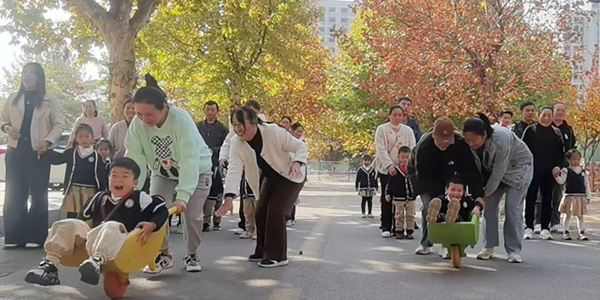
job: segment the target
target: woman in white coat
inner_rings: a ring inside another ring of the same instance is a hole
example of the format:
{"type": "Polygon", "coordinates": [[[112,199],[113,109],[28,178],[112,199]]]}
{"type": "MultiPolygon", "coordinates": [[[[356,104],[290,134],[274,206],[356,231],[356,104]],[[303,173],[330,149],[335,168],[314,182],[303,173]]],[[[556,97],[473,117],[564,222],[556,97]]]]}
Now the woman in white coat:
{"type": "MultiPolygon", "coordinates": [[[[414,134],[412,129],[402,123],[404,112],[402,108],[398,105],[393,105],[389,111],[389,122],[381,125],[376,129],[375,142],[377,158],[375,164],[381,184],[381,191],[386,191],[388,179],[388,175],[395,175],[398,163],[398,151],[403,146],[407,146],[412,149],[416,144],[414,134]]],[[[382,192],[380,201],[382,214],[381,220],[382,238],[389,238],[391,235],[394,220],[392,209],[393,204],[385,200],[385,193],[382,192]]]]}
{"type": "Polygon", "coordinates": [[[306,172],[307,149],[304,143],[295,138],[279,125],[263,123],[252,109],[248,107],[240,107],[235,110],[230,118],[236,135],[231,140],[229,159],[228,172],[225,183],[225,194],[224,203],[216,214],[222,216],[233,207],[233,200],[238,194],[243,171],[245,171],[246,179],[253,191],[261,191],[256,195],[257,205],[255,213],[257,232],[257,244],[254,254],[249,257],[250,261],[259,262],[260,267],[270,268],[287,265],[287,242],[286,219],[290,217],[291,211],[303,185],[306,172]]]}

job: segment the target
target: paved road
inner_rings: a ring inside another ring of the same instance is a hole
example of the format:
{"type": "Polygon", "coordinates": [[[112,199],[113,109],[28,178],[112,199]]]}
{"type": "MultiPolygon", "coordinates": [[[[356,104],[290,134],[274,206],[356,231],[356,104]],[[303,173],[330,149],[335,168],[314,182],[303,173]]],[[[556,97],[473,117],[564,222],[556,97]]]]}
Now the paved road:
{"type": "MultiPolygon", "coordinates": [[[[151,277],[141,274],[134,274],[127,299],[233,299],[258,300],[341,299],[345,300],[384,299],[559,299],[600,299],[600,246],[597,240],[587,242],[539,241],[526,241],[523,253],[525,264],[511,265],[500,259],[484,262],[473,258],[480,248],[467,250],[469,255],[460,271],[449,266],[449,262],[436,256],[423,257],[412,254],[419,242],[379,238],[378,219],[361,219],[359,215],[359,199],[349,185],[313,184],[303,190],[297,225],[289,230],[289,252],[291,263],[288,267],[276,269],[261,269],[244,259],[253,251],[253,241],[239,239],[229,231],[205,233],[202,248],[203,272],[195,274],[186,274],[182,269],[182,261],[176,260],[176,268],[158,276],[151,277]]],[[[0,249],[0,299],[105,299],[101,287],[91,287],[80,282],[75,269],[61,269],[62,287],[44,288],[25,284],[22,280],[27,269],[34,267],[43,255],[42,251],[7,252],[0,249]]],[[[180,260],[183,248],[181,235],[172,235],[175,254],[180,260]]],[[[234,229],[236,221],[233,217],[226,217],[224,229],[234,229]]]]}

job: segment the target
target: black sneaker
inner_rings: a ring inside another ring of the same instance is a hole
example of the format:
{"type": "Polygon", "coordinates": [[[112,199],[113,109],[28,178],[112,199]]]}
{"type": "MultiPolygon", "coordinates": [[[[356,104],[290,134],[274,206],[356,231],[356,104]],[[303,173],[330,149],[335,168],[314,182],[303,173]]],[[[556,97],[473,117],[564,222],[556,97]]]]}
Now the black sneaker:
{"type": "Polygon", "coordinates": [[[60,285],[60,281],[58,275],[58,270],[54,264],[46,260],[44,260],[39,264],[38,268],[28,271],[26,275],[25,280],[27,283],[36,284],[44,286],[49,286],[60,285]]]}
{"type": "Polygon", "coordinates": [[[203,230],[201,231],[205,232],[209,232],[210,230],[210,224],[206,223],[203,224],[203,230]]]}
{"type": "Polygon", "coordinates": [[[273,268],[278,267],[285,266],[289,264],[289,260],[276,261],[274,260],[263,259],[262,261],[258,263],[259,266],[265,268],[273,268]]]}
{"type": "Polygon", "coordinates": [[[249,256],[248,259],[249,262],[261,262],[263,259],[263,257],[255,254],[253,254],[249,256]]]}
{"type": "Polygon", "coordinates": [[[411,230],[407,230],[407,235],[406,233],[405,239],[409,240],[413,240],[414,238],[413,233],[415,233],[411,230]]]}
{"type": "Polygon", "coordinates": [[[202,270],[199,257],[195,254],[190,254],[192,255],[188,255],[184,258],[185,270],[188,272],[199,272],[202,270]]]}
{"type": "Polygon", "coordinates": [[[101,276],[103,272],[104,267],[104,263],[101,257],[97,255],[93,255],[93,256],[85,260],[79,267],[79,271],[81,275],[80,280],[85,283],[92,285],[98,285],[101,276]]]}

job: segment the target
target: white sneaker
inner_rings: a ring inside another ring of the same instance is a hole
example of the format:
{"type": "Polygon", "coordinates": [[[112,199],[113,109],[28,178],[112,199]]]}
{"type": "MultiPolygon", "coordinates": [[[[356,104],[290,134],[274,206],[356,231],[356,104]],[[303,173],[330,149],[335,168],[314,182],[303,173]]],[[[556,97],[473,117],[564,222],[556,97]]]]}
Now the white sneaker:
{"type": "Polygon", "coordinates": [[[556,233],[559,232],[560,226],[561,225],[556,224],[558,225],[554,225],[550,228],[550,232],[552,233],[556,233]]]}
{"type": "Polygon", "coordinates": [[[381,237],[384,238],[389,238],[391,237],[391,233],[388,231],[384,231],[383,233],[382,231],[381,237]]]}
{"type": "Polygon", "coordinates": [[[253,236],[254,235],[248,232],[245,232],[240,235],[240,239],[252,239],[253,236]]]}
{"type": "Polygon", "coordinates": [[[540,224],[536,224],[535,226],[534,224],[534,228],[533,233],[536,234],[540,234],[541,230],[541,226],[540,224]]]}
{"type": "Polygon", "coordinates": [[[529,228],[527,228],[526,230],[525,228],[524,236],[524,240],[532,240],[533,238],[533,230],[529,228]]]}
{"type": "Polygon", "coordinates": [[[202,270],[199,258],[196,254],[191,254],[193,255],[188,255],[184,258],[185,270],[188,272],[199,272],[202,270]]]}
{"type": "Polygon", "coordinates": [[[255,233],[252,237],[253,240],[257,240],[257,236],[255,233]]]}
{"type": "Polygon", "coordinates": [[[288,220],[286,223],[286,226],[292,226],[292,220],[288,220]]]}
{"type": "Polygon", "coordinates": [[[364,212],[362,215],[362,218],[367,218],[367,216],[364,212]]]}
{"type": "Polygon", "coordinates": [[[155,260],[156,268],[154,271],[150,270],[149,266],[146,266],[143,271],[143,273],[150,274],[158,274],[164,270],[167,269],[173,268],[174,265],[173,260],[171,255],[166,255],[162,253],[160,253],[156,258],[155,260]]]}
{"type": "Polygon", "coordinates": [[[553,237],[550,232],[549,230],[545,229],[541,231],[540,235],[541,239],[546,240],[552,240],[553,238],[553,237]]]}
{"type": "Polygon", "coordinates": [[[240,228],[238,228],[234,230],[233,231],[235,235],[240,235],[244,233],[246,231],[240,228]]]}
{"type": "Polygon", "coordinates": [[[520,255],[516,253],[509,253],[508,256],[508,262],[511,263],[522,263],[522,259],[520,255]]]}
{"type": "Polygon", "coordinates": [[[415,250],[415,254],[420,255],[428,255],[432,253],[433,253],[433,249],[430,247],[424,247],[421,245],[415,250]]]}
{"type": "Polygon", "coordinates": [[[485,248],[477,255],[477,259],[484,260],[489,260],[494,257],[494,255],[495,253],[493,248],[485,248]]]}
{"type": "Polygon", "coordinates": [[[184,228],[181,225],[177,226],[177,227],[175,231],[176,234],[184,234],[184,228]]]}
{"type": "Polygon", "coordinates": [[[443,258],[444,259],[450,259],[450,254],[447,248],[443,247],[442,247],[439,252],[439,256],[443,258]]]}
{"type": "Polygon", "coordinates": [[[375,217],[371,214],[368,214],[367,217],[369,218],[373,218],[375,217]]]}

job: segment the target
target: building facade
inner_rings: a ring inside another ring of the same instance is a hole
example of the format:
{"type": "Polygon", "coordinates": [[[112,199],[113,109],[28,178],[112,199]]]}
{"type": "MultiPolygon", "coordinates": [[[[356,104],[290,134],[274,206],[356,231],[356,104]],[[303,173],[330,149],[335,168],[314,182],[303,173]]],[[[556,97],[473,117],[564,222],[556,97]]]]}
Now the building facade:
{"type": "Polygon", "coordinates": [[[338,51],[336,38],[332,34],[332,29],[338,30],[340,29],[347,33],[352,20],[355,16],[351,6],[354,2],[353,1],[333,0],[321,0],[319,9],[321,13],[317,30],[317,33],[322,40],[324,45],[337,53],[338,51]]]}

